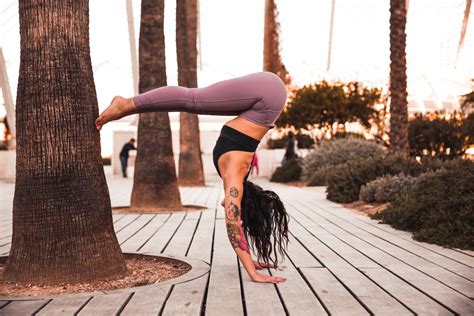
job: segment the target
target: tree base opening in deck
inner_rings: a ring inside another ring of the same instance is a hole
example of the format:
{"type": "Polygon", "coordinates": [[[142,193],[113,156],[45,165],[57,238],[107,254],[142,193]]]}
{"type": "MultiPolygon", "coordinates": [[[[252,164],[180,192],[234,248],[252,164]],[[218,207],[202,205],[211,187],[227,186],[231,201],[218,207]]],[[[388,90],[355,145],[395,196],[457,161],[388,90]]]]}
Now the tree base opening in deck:
{"type": "Polygon", "coordinates": [[[119,289],[130,288],[154,284],[176,278],[190,271],[192,265],[179,260],[164,257],[130,254],[124,254],[128,272],[126,276],[122,278],[111,280],[105,280],[83,283],[76,283],[72,284],[66,283],[58,285],[32,284],[18,284],[5,281],[2,276],[7,257],[0,257],[0,296],[45,296],[61,294],[71,294],[101,292],[119,289]]]}

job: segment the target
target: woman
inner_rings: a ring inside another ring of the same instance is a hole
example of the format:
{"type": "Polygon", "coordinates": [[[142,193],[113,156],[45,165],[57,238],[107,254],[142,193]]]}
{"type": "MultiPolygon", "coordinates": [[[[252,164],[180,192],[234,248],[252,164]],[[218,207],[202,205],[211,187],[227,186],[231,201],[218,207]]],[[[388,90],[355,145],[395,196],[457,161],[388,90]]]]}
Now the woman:
{"type": "Polygon", "coordinates": [[[114,97],[111,104],[96,120],[96,127],[99,131],[105,123],[131,114],[149,112],[166,112],[181,111],[198,114],[221,115],[237,115],[237,117],[225,123],[213,151],[214,164],[219,175],[223,180],[225,195],[224,199],[225,217],[228,236],[231,244],[251,279],[256,282],[276,283],[285,281],[285,278],[260,274],[255,270],[270,267],[276,268],[278,259],[277,250],[283,257],[288,241],[288,222],[289,218],[283,205],[276,193],[262,188],[248,181],[253,155],[260,141],[269,129],[274,128],[274,123],[280,114],[286,101],[286,90],[281,78],[270,72],[257,72],[243,76],[221,81],[202,88],[188,88],[180,86],[168,86],[160,87],[127,99],[119,96],[114,97]],[[252,248],[257,251],[257,261],[252,260],[249,245],[246,236],[250,237],[252,248]]]}

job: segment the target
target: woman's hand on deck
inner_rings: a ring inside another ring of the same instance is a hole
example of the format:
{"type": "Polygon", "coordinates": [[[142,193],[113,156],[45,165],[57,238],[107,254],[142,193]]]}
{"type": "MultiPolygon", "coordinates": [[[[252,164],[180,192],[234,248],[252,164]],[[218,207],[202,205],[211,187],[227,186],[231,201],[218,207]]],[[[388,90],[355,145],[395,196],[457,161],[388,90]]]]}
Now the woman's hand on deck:
{"type": "Polygon", "coordinates": [[[286,281],[286,278],[284,278],[276,276],[267,275],[258,273],[259,272],[255,272],[255,274],[249,276],[253,282],[266,283],[278,283],[286,281]]]}

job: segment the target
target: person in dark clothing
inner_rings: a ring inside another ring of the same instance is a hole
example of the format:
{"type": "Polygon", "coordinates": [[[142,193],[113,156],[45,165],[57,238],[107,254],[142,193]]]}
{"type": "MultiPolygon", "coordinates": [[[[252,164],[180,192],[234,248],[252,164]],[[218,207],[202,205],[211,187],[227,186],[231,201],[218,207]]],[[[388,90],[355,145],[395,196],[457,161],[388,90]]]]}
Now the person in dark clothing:
{"type": "Polygon", "coordinates": [[[285,146],[286,149],[282,163],[283,164],[292,158],[296,156],[295,149],[295,141],[293,133],[290,132],[287,140],[285,146]]]}
{"type": "Polygon", "coordinates": [[[121,150],[119,156],[121,164],[123,176],[125,178],[127,178],[127,174],[126,172],[129,155],[129,151],[132,150],[136,150],[136,147],[134,146],[135,140],[134,138],[131,138],[129,142],[124,145],[121,150]]]}

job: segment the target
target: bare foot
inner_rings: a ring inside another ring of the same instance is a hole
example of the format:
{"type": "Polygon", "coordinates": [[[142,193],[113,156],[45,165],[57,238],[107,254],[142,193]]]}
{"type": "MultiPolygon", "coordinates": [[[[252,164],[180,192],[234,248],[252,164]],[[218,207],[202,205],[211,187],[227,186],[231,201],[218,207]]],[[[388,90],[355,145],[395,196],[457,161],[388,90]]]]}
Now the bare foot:
{"type": "Polygon", "coordinates": [[[136,109],[132,99],[127,99],[120,96],[115,96],[112,100],[111,104],[103,111],[95,121],[95,123],[97,130],[100,130],[104,124],[110,121],[119,119],[127,115],[136,113],[136,109]]]}

